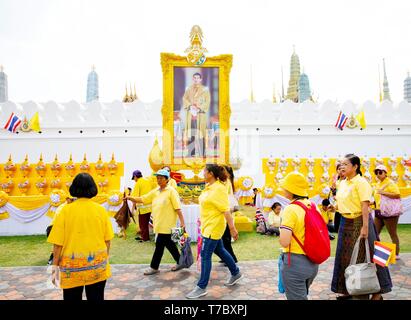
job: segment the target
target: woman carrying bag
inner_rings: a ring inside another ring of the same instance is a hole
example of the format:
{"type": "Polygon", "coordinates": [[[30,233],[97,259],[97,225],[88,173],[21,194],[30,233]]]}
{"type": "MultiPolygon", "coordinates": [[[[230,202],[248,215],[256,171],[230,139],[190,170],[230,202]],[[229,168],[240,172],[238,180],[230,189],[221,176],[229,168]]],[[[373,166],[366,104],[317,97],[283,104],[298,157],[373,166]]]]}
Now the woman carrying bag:
{"type": "MultiPolygon", "coordinates": [[[[352,298],[347,291],[345,279],[345,273],[346,269],[351,263],[351,259],[354,247],[359,237],[369,240],[370,255],[373,256],[374,248],[374,241],[379,240],[370,212],[369,206],[372,195],[372,189],[366,179],[362,177],[360,166],[360,158],[353,154],[347,154],[341,163],[341,170],[346,179],[340,182],[336,197],[338,210],[342,216],[338,236],[338,240],[334,264],[334,269],[331,289],[333,292],[341,294],[337,299],[348,299],[352,298]]],[[[392,285],[390,274],[388,268],[377,266],[377,274],[381,290],[372,294],[372,300],[378,300],[382,299],[381,293],[387,293],[391,291],[392,285]]],[[[366,257],[365,243],[361,240],[357,262],[364,262],[366,257]]]]}
{"type": "Polygon", "coordinates": [[[399,188],[398,188],[397,184],[387,177],[387,169],[383,164],[376,167],[374,172],[378,180],[374,196],[376,208],[374,221],[378,236],[385,225],[393,243],[396,243],[396,259],[399,259],[400,245],[397,232],[397,228],[399,217],[403,212],[399,188]]]}

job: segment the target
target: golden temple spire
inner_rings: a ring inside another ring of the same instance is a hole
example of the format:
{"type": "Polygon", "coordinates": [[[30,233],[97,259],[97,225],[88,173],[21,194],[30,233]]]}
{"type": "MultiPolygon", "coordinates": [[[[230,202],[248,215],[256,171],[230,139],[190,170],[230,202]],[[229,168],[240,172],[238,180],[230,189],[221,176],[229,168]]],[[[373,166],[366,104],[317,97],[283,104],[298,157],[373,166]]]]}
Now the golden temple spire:
{"type": "Polygon", "coordinates": [[[272,100],[273,104],[277,103],[276,96],[275,83],[273,83],[273,96],[272,100]]]}
{"type": "Polygon", "coordinates": [[[136,92],[136,87],[134,82],[134,95],[133,96],[134,100],[138,100],[138,98],[136,92]]]}
{"type": "Polygon", "coordinates": [[[123,99],[123,102],[129,102],[129,97],[127,89],[127,83],[125,86],[125,91],[126,91],[125,95],[123,99]]]}
{"type": "Polygon", "coordinates": [[[250,84],[251,88],[250,97],[250,101],[251,103],[255,103],[254,95],[253,90],[253,84],[252,69],[252,65],[250,65],[250,84]]]}
{"type": "Polygon", "coordinates": [[[379,98],[380,104],[383,100],[383,97],[381,87],[380,72],[380,66],[378,63],[378,76],[379,80],[378,78],[379,88],[379,98]]]}

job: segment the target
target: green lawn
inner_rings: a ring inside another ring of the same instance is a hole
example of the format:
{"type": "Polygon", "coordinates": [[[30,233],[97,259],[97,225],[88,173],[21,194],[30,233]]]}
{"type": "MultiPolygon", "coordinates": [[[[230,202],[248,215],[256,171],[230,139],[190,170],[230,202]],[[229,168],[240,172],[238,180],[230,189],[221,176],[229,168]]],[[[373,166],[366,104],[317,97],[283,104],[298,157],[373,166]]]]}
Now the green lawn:
{"type": "MultiPolygon", "coordinates": [[[[19,266],[42,266],[46,265],[51,249],[51,245],[46,242],[46,235],[42,236],[22,236],[0,237],[0,267],[19,266]]],[[[279,253],[279,247],[278,238],[257,234],[254,232],[246,233],[241,231],[239,240],[232,244],[239,261],[254,260],[273,260],[277,258],[279,253]]],[[[128,230],[128,236],[126,240],[115,236],[112,242],[111,257],[110,261],[114,264],[149,264],[154,250],[154,243],[139,243],[134,240],[135,225],[131,224],[128,230]]],[[[401,252],[411,252],[411,225],[399,225],[398,230],[401,243],[401,252]]],[[[167,263],[174,263],[171,256],[166,249],[162,262],[167,263]]],[[[389,234],[384,229],[382,236],[382,241],[390,241],[389,234]]],[[[337,239],[332,242],[332,254],[334,256],[337,239]]],[[[196,256],[197,249],[195,244],[193,244],[193,254],[196,256]]],[[[214,261],[219,261],[218,257],[214,255],[214,261]]]]}

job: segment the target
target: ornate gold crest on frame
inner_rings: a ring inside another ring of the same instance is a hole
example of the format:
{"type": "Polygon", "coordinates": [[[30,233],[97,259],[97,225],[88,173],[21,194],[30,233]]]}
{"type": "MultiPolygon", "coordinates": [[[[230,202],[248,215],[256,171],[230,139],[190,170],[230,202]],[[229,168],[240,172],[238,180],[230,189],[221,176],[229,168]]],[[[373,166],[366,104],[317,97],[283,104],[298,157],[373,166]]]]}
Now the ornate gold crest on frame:
{"type": "Polygon", "coordinates": [[[161,62],[163,74],[163,104],[162,108],[163,126],[163,142],[162,147],[163,165],[170,165],[173,171],[184,170],[192,170],[198,173],[206,163],[229,163],[229,123],[231,111],[229,99],[229,76],[232,65],[232,55],[228,54],[205,58],[204,53],[208,51],[202,46],[203,35],[200,26],[194,26],[190,33],[191,46],[186,50],[187,56],[181,56],[171,53],[161,53],[161,62]]]}

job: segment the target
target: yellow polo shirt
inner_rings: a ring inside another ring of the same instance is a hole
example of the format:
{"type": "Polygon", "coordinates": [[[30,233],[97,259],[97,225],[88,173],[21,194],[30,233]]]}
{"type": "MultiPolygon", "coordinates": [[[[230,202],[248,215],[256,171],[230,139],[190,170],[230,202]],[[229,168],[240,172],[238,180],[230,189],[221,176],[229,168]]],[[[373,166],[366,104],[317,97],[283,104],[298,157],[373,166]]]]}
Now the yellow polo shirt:
{"type": "MultiPolygon", "coordinates": [[[[146,194],[150,192],[152,189],[152,184],[150,180],[144,177],[140,177],[136,182],[133,190],[131,196],[134,197],[141,197],[146,194]]],[[[141,214],[145,214],[150,213],[152,209],[150,205],[145,205],[141,206],[137,205],[137,213],[141,214]]]]}
{"type": "MultiPolygon", "coordinates": [[[[289,230],[298,238],[302,245],[304,245],[305,237],[305,210],[299,206],[295,204],[291,204],[286,206],[282,214],[282,219],[280,229],[284,229],[289,230]]],[[[283,252],[289,252],[297,254],[305,254],[303,250],[293,236],[291,239],[290,246],[283,248],[283,252]]],[[[310,202],[307,198],[302,200],[298,200],[307,206],[310,206],[310,202]]]]}
{"type": "Polygon", "coordinates": [[[175,179],[171,178],[170,178],[168,182],[168,186],[169,186],[175,189],[176,191],[177,189],[177,183],[175,179]]]}
{"type": "Polygon", "coordinates": [[[142,200],[145,205],[150,204],[152,205],[153,229],[154,233],[159,234],[171,234],[171,229],[176,227],[177,220],[178,216],[175,210],[181,209],[181,205],[179,196],[177,191],[173,188],[167,185],[165,189],[161,192],[159,188],[153,190],[147,194],[141,197],[142,200]]]}
{"type": "Polygon", "coordinates": [[[378,190],[383,189],[384,192],[386,192],[400,195],[400,191],[398,185],[391,180],[391,179],[387,177],[381,182],[379,179],[378,181],[375,188],[374,197],[376,204],[376,209],[380,209],[380,207],[381,195],[376,192],[378,190]]]}
{"type": "Polygon", "coordinates": [[[342,180],[337,191],[336,199],[337,201],[338,210],[343,217],[353,219],[358,217],[362,215],[361,206],[361,202],[366,201],[371,201],[372,195],[372,187],[365,178],[357,174],[354,178],[342,180]]]}
{"type": "Polygon", "coordinates": [[[88,285],[108,279],[111,275],[106,243],[114,237],[112,226],[109,216],[104,208],[90,199],[84,198],[80,198],[70,204],[64,205],[56,216],[53,227],[47,240],[50,243],[62,246],[61,256],[59,262],[61,281],[61,288],[66,289],[81,286],[88,285]]]}
{"type": "Polygon", "coordinates": [[[330,223],[329,222],[334,220],[335,212],[331,211],[324,210],[321,205],[317,206],[326,224],[330,223]]]}
{"type": "Polygon", "coordinates": [[[224,215],[224,213],[230,210],[229,200],[227,190],[227,186],[219,181],[217,181],[210,185],[208,183],[199,198],[200,209],[201,231],[203,237],[215,240],[221,239],[224,233],[226,226],[226,221],[224,215]]]}

